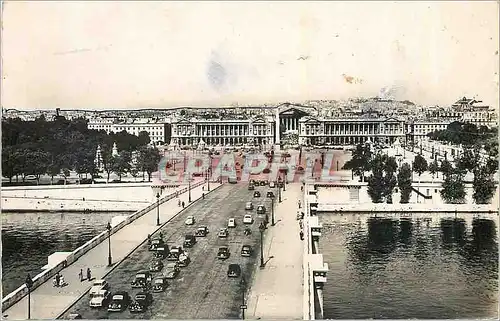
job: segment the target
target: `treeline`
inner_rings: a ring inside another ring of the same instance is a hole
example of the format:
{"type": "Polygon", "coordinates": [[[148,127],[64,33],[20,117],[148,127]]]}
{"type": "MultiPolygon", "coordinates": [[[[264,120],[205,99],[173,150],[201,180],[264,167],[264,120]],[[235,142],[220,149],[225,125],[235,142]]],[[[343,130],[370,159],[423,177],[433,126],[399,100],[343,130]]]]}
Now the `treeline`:
{"type": "Polygon", "coordinates": [[[442,189],[440,193],[443,200],[450,204],[460,204],[465,203],[466,193],[464,179],[468,172],[473,173],[473,199],[476,204],[488,204],[494,195],[496,188],[494,176],[498,168],[497,154],[493,152],[487,157],[481,154],[478,147],[465,149],[463,154],[453,162],[446,160],[439,161],[435,159],[429,163],[420,155],[416,155],[412,164],[404,163],[398,166],[395,157],[390,157],[385,154],[373,154],[368,145],[358,145],[352,155],[352,159],[345,163],[343,169],[352,170],[354,175],[359,176],[361,181],[368,181],[368,193],[373,203],[392,203],[392,197],[395,187],[399,187],[401,198],[399,203],[409,203],[412,191],[413,172],[419,176],[428,170],[433,176],[441,173],[443,177],[442,189]],[[365,172],[370,172],[370,176],[365,177],[365,172]]]}
{"type": "Polygon", "coordinates": [[[94,179],[100,174],[95,162],[97,146],[101,146],[101,152],[104,169],[108,176],[114,171],[118,176],[130,171],[133,175],[146,172],[150,180],[152,172],[156,171],[160,157],[157,148],[147,147],[150,141],[149,134],[145,131],[136,136],[124,132],[107,134],[105,130],[92,130],[87,128],[87,120],[83,118],[68,120],[60,116],[53,121],[46,121],[45,117],[41,116],[34,121],[25,121],[18,118],[2,119],[2,176],[7,177],[11,183],[14,176],[17,182],[20,177],[24,183],[27,175],[34,175],[39,183],[41,175],[48,174],[52,179],[59,175],[65,179],[70,175],[70,171],[75,171],[80,177],[89,175],[94,179]],[[112,156],[112,149],[115,142],[120,156],[112,156]],[[136,161],[132,162],[132,154],[136,154],[136,161]]]}
{"type": "Polygon", "coordinates": [[[453,122],[449,124],[445,130],[436,131],[428,134],[431,139],[450,143],[456,145],[461,145],[470,147],[477,145],[482,145],[489,154],[491,149],[496,149],[496,153],[498,153],[498,127],[490,128],[486,126],[476,126],[475,124],[458,122],[453,122]]]}

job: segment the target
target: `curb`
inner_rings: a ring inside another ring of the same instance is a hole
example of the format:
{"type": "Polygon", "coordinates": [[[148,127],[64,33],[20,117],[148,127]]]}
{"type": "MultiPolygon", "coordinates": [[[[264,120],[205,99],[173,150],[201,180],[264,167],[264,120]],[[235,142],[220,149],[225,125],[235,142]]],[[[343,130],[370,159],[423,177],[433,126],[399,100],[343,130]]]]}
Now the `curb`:
{"type": "MultiPolygon", "coordinates": [[[[117,263],[113,265],[111,269],[106,272],[102,277],[103,279],[108,275],[116,268],[120,265],[133,253],[140,247],[144,245],[148,241],[146,239],[135,247],[127,254],[117,263]]],[[[181,209],[178,213],[174,215],[154,230],[155,231],[149,235],[153,236],[156,234],[166,225],[172,220],[181,214],[197,201],[203,198],[201,196],[189,204],[184,208],[181,209]]],[[[66,308],[53,319],[60,319],[82,298],[89,292],[91,287],[86,290],[66,308]]],[[[223,186],[222,184],[214,188],[213,187],[209,193],[207,190],[205,195],[214,191],[223,186]]]]}

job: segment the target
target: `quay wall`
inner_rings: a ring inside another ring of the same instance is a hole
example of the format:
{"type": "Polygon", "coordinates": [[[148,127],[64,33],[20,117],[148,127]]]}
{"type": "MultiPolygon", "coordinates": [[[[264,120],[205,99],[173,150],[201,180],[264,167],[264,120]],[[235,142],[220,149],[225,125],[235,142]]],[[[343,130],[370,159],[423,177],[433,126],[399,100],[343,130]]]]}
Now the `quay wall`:
{"type": "MultiPolygon", "coordinates": [[[[155,194],[150,183],[131,183],[129,184],[105,184],[71,185],[34,186],[12,187],[3,187],[1,207],[3,212],[64,211],[129,211],[134,212],[146,206],[156,199],[155,194]]],[[[178,188],[179,184],[173,184],[166,187],[164,192],[168,193],[178,188]]]]}
{"type": "MultiPolygon", "coordinates": [[[[108,235],[108,231],[104,231],[73,251],[67,256],[65,260],[33,277],[33,284],[32,289],[36,288],[54,276],[58,272],[74,262],[103,241],[107,239],[108,235]]],[[[24,283],[22,286],[2,298],[2,311],[4,311],[28,294],[28,289],[24,283]]],[[[126,225],[130,224],[138,218],[147,213],[156,207],[158,203],[154,202],[154,203],[134,213],[116,225],[112,226],[110,233],[112,235],[126,225]]],[[[179,194],[184,193],[188,191],[188,187],[180,187],[175,191],[159,199],[160,205],[175,197],[179,194]]],[[[191,188],[195,188],[204,184],[204,181],[200,181],[191,185],[191,188]]]]}

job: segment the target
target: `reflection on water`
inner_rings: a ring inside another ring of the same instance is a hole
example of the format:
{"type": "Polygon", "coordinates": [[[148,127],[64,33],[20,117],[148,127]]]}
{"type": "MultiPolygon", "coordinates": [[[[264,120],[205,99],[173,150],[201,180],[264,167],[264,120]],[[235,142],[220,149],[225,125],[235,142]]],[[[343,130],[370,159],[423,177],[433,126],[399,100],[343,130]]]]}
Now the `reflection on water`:
{"type": "Polygon", "coordinates": [[[358,319],[381,318],[385,319],[430,318],[498,318],[498,269],[497,216],[489,216],[479,219],[448,218],[443,215],[416,219],[371,218],[367,215],[347,215],[319,214],[324,227],[320,241],[320,250],[329,266],[328,279],[324,289],[324,310],[325,318],[343,319],[358,319]]]}
{"type": "Polygon", "coordinates": [[[96,235],[104,230],[107,223],[112,217],[127,214],[113,213],[2,213],[2,287],[4,296],[22,285],[28,272],[33,277],[42,272],[41,268],[47,264],[47,257],[57,251],[71,251],[82,245],[96,235]]]}

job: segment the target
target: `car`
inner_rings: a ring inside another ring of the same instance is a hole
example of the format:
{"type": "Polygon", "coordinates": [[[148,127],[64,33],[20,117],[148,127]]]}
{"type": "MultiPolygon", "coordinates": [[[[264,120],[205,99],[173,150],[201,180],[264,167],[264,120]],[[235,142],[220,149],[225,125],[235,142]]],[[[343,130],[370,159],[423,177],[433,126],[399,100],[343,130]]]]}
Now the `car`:
{"type": "Polygon", "coordinates": [[[155,259],[151,262],[149,269],[150,272],[158,272],[162,270],[163,268],[163,264],[161,260],[155,259]]]}
{"type": "Polygon", "coordinates": [[[152,290],[154,293],[163,292],[166,288],[168,285],[167,279],[164,277],[161,277],[154,279],[153,283],[152,290]]]}
{"type": "Polygon", "coordinates": [[[228,277],[239,277],[241,274],[241,269],[239,265],[237,264],[230,264],[228,267],[228,271],[227,273],[228,277]]]}
{"type": "Polygon", "coordinates": [[[250,257],[252,255],[253,251],[252,247],[249,245],[243,245],[241,251],[241,256],[248,257],[250,257]]]}
{"type": "Polygon", "coordinates": [[[254,206],[253,208],[253,203],[251,202],[246,202],[245,206],[245,210],[253,210],[254,206]]]}
{"type": "Polygon", "coordinates": [[[172,246],[170,249],[169,253],[167,257],[167,260],[170,261],[176,261],[179,259],[179,255],[183,252],[182,248],[179,246],[172,246]]]}
{"type": "Polygon", "coordinates": [[[130,312],[142,312],[151,304],[152,300],[152,296],[150,293],[146,292],[138,292],[135,297],[135,301],[129,306],[130,312]]]}
{"type": "Polygon", "coordinates": [[[255,186],[257,184],[255,180],[254,179],[250,179],[249,181],[249,185],[251,185],[255,186]]]}
{"type": "Polygon", "coordinates": [[[247,215],[244,216],[243,221],[244,224],[252,224],[253,222],[253,220],[252,215],[247,214],[247,215]]]}
{"type": "Polygon", "coordinates": [[[208,228],[205,226],[199,226],[195,233],[196,238],[197,237],[205,237],[209,232],[208,228]]]}
{"type": "Polygon", "coordinates": [[[165,245],[163,239],[159,238],[157,238],[152,240],[149,249],[151,251],[155,251],[157,248],[165,245]]]}
{"type": "Polygon", "coordinates": [[[233,218],[229,218],[228,223],[228,228],[235,228],[236,226],[235,219],[233,218]]]}
{"type": "Polygon", "coordinates": [[[266,186],[267,185],[267,181],[266,180],[262,180],[261,182],[260,180],[260,186],[266,186]]]}
{"type": "Polygon", "coordinates": [[[248,189],[250,191],[255,190],[255,186],[253,184],[249,184],[248,189]]]}
{"type": "Polygon", "coordinates": [[[156,251],[154,251],[153,257],[157,259],[162,260],[166,258],[167,257],[168,249],[163,246],[161,246],[156,248],[156,251]]]}
{"type": "Polygon", "coordinates": [[[193,225],[195,222],[195,220],[193,216],[188,216],[185,222],[186,225],[193,225]]]}
{"type": "Polygon", "coordinates": [[[224,238],[228,236],[228,229],[226,228],[222,228],[219,230],[218,237],[220,238],[224,238]]]}
{"type": "Polygon", "coordinates": [[[224,260],[228,258],[229,258],[230,254],[229,249],[227,246],[222,246],[224,247],[220,247],[218,251],[217,258],[220,259],[224,260]]]}
{"type": "MultiPolygon", "coordinates": [[[[272,171],[270,169],[266,167],[266,168],[263,169],[263,173],[266,174],[268,174],[272,171]]],[[[270,157],[269,162],[272,162],[272,160],[270,157]]]]}
{"type": "Polygon", "coordinates": [[[177,262],[167,263],[165,270],[163,274],[166,279],[173,279],[179,274],[180,270],[180,269],[177,262]]]}
{"type": "Polygon", "coordinates": [[[68,319],[71,320],[78,319],[82,319],[82,316],[78,313],[71,313],[68,315],[68,319]]]}
{"type": "Polygon", "coordinates": [[[257,208],[257,214],[264,214],[266,213],[266,209],[264,205],[259,205],[257,208]]]}
{"type": "Polygon", "coordinates": [[[232,184],[236,184],[237,182],[237,177],[228,177],[228,183],[232,184]]]}
{"type": "Polygon", "coordinates": [[[269,198],[274,198],[275,196],[273,192],[272,191],[268,191],[266,196],[269,198]]]}
{"type": "Polygon", "coordinates": [[[109,298],[110,293],[109,292],[109,291],[105,289],[102,289],[97,291],[97,292],[93,294],[89,302],[89,306],[92,308],[98,308],[103,307],[109,298]]]}
{"type": "Polygon", "coordinates": [[[269,187],[271,188],[275,188],[276,187],[276,183],[274,181],[270,181],[272,182],[269,182],[269,187]]]}
{"type": "Polygon", "coordinates": [[[89,291],[89,297],[91,297],[96,294],[101,290],[107,290],[109,289],[109,285],[105,280],[101,279],[94,281],[90,290],[89,291]]]}
{"type": "Polygon", "coordinates": [[[183,251],[184,252],[180,253],[178,260],[178,263],[179,267],[184,267],[188,266],[191,261],[190,257],[189,257],[187,252],[183,251]]]}
{"type": "Polygon", "coordinates": [[[185,235],[185,237],[183,245],[184,247],[189,248],[193,247],[196,243],[196,237],[192,234],[187,234],[189,235],[185,235]]]}
{"type": "Polygon", "coordinates": [[[259,191],[255,191],[253,195],[255,198],[256,196],[256,198],[261,196],[260,192],[259,191]]]}
{"type": "Polygon", "coordinates": [[[112,295],[111,301],[108,306],[108,312],[120,312],[126,309],[128,306],[130,302],[130,297],[128,293],[128,292],[123,291],[119,291],[112,295]]]}
{"type": "Polygon", "coordinates": [[[131,284],[133,288],[141,288],[146,286],[151,282],[152,278],[151,273],[148,271],[141,271],[137,273],[134,280],[133,280],[131,284]]]}

